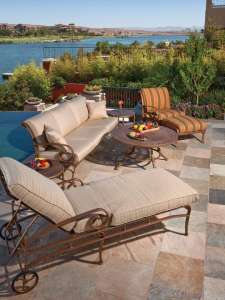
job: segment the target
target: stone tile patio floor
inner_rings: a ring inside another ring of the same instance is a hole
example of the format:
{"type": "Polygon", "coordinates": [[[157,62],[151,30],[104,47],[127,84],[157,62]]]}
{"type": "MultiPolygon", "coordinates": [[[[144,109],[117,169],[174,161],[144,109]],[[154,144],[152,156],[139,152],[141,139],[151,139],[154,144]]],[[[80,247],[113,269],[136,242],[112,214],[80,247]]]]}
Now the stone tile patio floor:
{"type": "MultiPolygon", "coordinates": [[[[3,241],[0,242],[0,298],[9,299],[68,300],[72,299],[81,300],[120,300],[198,300],[225,300],[225,294],[225,121],[210,121],[205,146],[192,138],[179,141],[177,148],[167,147],[162,150],[169,157],[169,161],[157,161],[157,167],[165,168],[197,189],[200,195],[200,201],[194,205],[190,222],[190,232],[188,237],[168,232],[163,234],[148,236],[138,240],[109,249],[104,252],[104,264],[100,266],[87,264],[73,260],[55,266],[39,272],[39,284],[33,291],[26,295],[14,296],[8,287],[3,264],[7,256],[3,241]]],[[[92,163],[84,160],[79,167],[78,174],[87,182],[117,175],[119,173],[134,172],[138,168],[122,167],[118,171],[114,171],[112,166],[105,166],[92,163]]],[[[0,211],[0,220],[2,224],[9,216],[9,203],[1,194],[0,211]]],[[[167,228],[172,230],[183,231],[183,220],[177,219],[166,223],[167,228]]]]}

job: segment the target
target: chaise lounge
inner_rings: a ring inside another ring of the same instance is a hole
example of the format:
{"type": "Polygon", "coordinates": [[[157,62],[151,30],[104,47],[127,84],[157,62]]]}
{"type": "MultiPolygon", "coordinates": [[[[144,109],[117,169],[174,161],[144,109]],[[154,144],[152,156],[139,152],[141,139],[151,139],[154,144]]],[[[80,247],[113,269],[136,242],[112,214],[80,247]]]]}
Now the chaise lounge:
{"type": "Polygon", "coordinates": [[[145,88],[141,89],[141,95],[143,111],[143,116],[147,117],[153,112],[157,113],[157,118],[161,124],[174,130],[181,136],[186,135],[191,135],[197,133],[201,133],[202,137],[201,142],[204,143],[205,134],[207,127],[207,123],[202,120],[185,115],[185,112],[171,109],[171,102],[169,92],[166,87],[160,87],[156,88],[145,88]]]}
{"type": "Polygon", "coordinates": [[[38,274],[32,269],[38,266],[66,256],[76,255],[80,252],[95,250],[99,253],[99,260],[91,263],[103,263],[102,250],[116,241],[125,241],[132,236],[142,236],[150,231],[156,224],[161,225],[163,232],[168,231],[162,222],[174,218],[185,217],[185,228],[184,235],[188,235],[188,225],[191,212],[191,204],[199,198],[196,191],[177,177],[162,169],[153,169],[149,171],[142,171],[121,175],[95,182],[79,187],[63,191],[54,182],[22,164],[10,158],[0,158],[0,172],[2,181],[6,191],[13,198],[12,205],[12,216],[10,221],[1,227],[1,236],[5,240],[11,258],[16,257],[19,263],[20,272],[12,279],[12,287],[13,291],[20,294],[29,292],[38,284],[38,274]],[[62,238],[56,238],[54,233],[62,231],[67,235],[62,238]],[[184,212],[177,212],[177,208],[185,208],[184,212]],[[45,219],[47,222],[38,223],[38,219],[45,219]],[[55,237],[50,242],[49,237],[55,237]],[[163,217],[162,213],[166,213],[163,217]]]}

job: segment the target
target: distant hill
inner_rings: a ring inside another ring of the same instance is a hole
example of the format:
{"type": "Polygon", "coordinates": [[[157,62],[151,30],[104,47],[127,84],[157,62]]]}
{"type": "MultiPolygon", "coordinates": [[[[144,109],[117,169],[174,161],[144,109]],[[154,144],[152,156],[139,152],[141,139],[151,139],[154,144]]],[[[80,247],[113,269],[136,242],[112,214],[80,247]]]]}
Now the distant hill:
{"type": "Polygon", "coordinates": [[[169,26],[165,27],[128,27],[122,28],[120,29],[129,30],[140,30],[152,32],[185,32],[195,31],[195,30],[199,31],[203,28],[199,27],[193,27],[189,28],[185,27],[169,26]]]}

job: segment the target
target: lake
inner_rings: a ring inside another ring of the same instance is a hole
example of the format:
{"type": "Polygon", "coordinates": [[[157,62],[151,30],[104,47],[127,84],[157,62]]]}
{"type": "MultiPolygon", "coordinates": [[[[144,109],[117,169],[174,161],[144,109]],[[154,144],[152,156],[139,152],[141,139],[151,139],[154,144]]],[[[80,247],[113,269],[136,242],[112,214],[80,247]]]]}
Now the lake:
{"type": "Polygon", "coordinates": [[[41,43],[19,44],[0,44],[0,83],[2,80],[1,74],[7,72],[13,72],[16,66],[34,61],[39,64],[40,64],[43,58],[43,52],[44,47],[74,47],[78,46],[87,47],[94,47],[98,41],[109,41],[110,44],[120,43],[128,45],[136,41],[143,43],[150,41],[154,42],[156,44],[160,42],[169,41],[174,41],[178,40],[180,41],[184,41],[189,37],[185,35],[154,35],[152,36],[141,36],[123,37],[96,37],[75,42],[64,42],[56,43],[52,42],[48,43],[41,43]]]}

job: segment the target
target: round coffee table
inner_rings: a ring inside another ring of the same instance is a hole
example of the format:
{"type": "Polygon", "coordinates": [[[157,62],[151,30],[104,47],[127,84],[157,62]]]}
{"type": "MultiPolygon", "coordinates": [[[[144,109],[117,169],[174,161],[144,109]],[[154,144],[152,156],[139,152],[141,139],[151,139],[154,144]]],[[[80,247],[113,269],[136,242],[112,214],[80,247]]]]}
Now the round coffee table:
{"type": "Polygon", "coordinates": [[[127,109],[121,108],[123,109],[114,109],[107,111],[107,113],[109,116],[116,117],[118,118],[118,122],[121,117],[122,121],[122,125],[124,125],[124,119],[127,118],[129,119],[132,118],[134,123],[135,121],[135,113],[134,109],[127,109]]]}
{"type": "MultiPolygon", "coordinates": [[[[144,140],[133,139],[127,136],[131,130],[129,125],[124,125],[123,127],[119,127],[115,128],[112,132],[112,137],[117,141],[121,143],[126,144],[130,148],[129,152],[123,154],[122,162],[127,156],[129,157],[134,153],[136,148],[145,148],[148,152],[148,158],[147,162],[142,168],[152,163],[152,164],[155,169],[155,160],[160,159],[167,160],[167,158],[161,151],[161,146],[165,146],[176,143],[178,139],[178,134],[173,130],[163,126],[160,126],[160,130],[145,133],[144,135],[146,139],[144,140]],[[159,155],[156,157],[154,157],[154,151],[159,155]]],[[[121,163],[120,159],[116,158],[115,163],[115,169],[117,170],[121,163]]]]}

